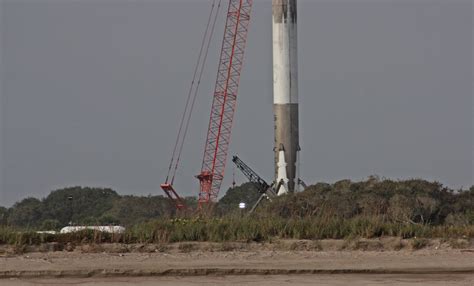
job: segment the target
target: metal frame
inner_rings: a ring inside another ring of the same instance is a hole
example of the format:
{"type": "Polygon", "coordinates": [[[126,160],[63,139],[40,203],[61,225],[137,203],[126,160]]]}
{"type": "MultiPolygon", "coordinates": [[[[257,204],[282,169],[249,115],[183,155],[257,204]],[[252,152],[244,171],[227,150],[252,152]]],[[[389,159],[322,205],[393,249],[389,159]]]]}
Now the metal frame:
{"type": "Polygon", "coordinates": [[[201,169],[201,173],[196,177],[200,180],[199,204],[200,209],[205,204],[216,201],[224,176],[228,150],[229,146],[238,90],[243,62],[251,11],[253,0],[229,0],[226,23],[214,93],[207,136],[204,151],[203,161],[201,169]]]}
{"type": "Polygon", "coordinates": [[[165,183],[160,185],[162,186],[161,187],[170,200],[172,200],[178,210],[182,209],[186,209],[186,206],[184,201],[176,192],[171,184],[165,183]]]}

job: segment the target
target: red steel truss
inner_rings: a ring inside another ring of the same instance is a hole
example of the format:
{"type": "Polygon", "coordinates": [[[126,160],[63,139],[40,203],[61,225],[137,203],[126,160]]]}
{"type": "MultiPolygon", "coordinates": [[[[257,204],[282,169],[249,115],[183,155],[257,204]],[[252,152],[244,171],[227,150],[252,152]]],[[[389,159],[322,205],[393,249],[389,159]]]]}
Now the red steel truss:
{"type": "Polygon", "coordinates": [[[235,109],[241,72],[243,63],[249,23],[253,0],[229,0],[226,23],[220,58],[209,124],[202,165],[201,172],[197,177],[200,181],[199,207],[210,202],[216,201],[224,176],[228,150],[231,136],[231,132],[235,109]]]}

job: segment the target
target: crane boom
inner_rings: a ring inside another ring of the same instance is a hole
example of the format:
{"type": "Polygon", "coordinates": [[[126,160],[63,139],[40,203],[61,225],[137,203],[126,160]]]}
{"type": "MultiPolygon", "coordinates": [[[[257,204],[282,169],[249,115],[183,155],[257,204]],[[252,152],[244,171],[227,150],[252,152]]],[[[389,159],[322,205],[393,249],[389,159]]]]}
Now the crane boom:
{"type": "Polygon", "coordinates": [[[209,124],[202,163],[201,172],[197,177],[200,181],[199,204],[199,208],[203,205],[216,200],[223,180],[231,134],[232,125],[234,116],[241,72],[243,64],[248,29],[253,0],[229,0],[226,22],[213,98],[209,124]]]}
{"type": "Polygon", "coordinates": [[[247,178],[249,182],[254,183],[257,189],[261,195],[257,201],[250,210],[249,214],[253,213],[257,207],[264,198],[270,199],[277,196],[272,184],[271,186],[253,170],[240,159],[235,155],[232,160],[236,166],[247,178]]]}
{"type": "Polygon", "coordinates": [[[259,192],[263,194],[264,193],[268,190],[271,186],[253,170],[238,157],[234,156],[232,160],[232,161],[236,166],[244,175],[249,181],[250,182],[255,184],[259,192]]]}

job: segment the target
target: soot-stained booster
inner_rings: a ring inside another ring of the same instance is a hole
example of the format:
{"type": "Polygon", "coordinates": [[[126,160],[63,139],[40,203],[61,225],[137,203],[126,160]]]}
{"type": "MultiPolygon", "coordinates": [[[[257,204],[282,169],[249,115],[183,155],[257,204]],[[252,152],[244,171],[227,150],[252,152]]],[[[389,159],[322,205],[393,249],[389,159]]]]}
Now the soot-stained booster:
{"type": "Polygon", "coordinates": [[[274,148],[275,156],[275,183],[281,187],[278,190],[278,195],[294,191],[298,187],[299,175],[298,164],[300,147],[299,144],[299,123],[298,100],[298,76],[297,43],[297,0],[272,0],[273,22],[273,84],[274,106],[275,136],[275,144],[274,148]]]}

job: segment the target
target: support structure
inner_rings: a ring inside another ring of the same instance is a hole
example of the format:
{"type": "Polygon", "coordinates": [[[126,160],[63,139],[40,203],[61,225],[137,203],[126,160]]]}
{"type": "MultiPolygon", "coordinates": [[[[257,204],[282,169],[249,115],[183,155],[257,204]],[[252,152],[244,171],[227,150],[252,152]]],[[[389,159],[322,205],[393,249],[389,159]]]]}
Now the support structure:
{"type": "Polygon", "coordinates": [[[220,59],[211,112],[201,171],[197,177],[200,181],[199,206],[201,208],[205,204],[216,201],[224,175],[232,126],[235,110],[241,71],[243,62],[251,11],[253,0],[229,0],[229,3],[220,59]]]}
{"type": "Polygon", "coordinates": [[[273,185],[270,185],[253,170],[239,158],[235,155],[232,160],[235,165],[244,175],[251,183],[255,184],[255,185],[257,189],[261,194],[265,194],[269,196],[270,197],[275,197],[276,193],[274,189],[273,190],[273,185]]]}
{"type": "Polygon", "coordinates": [[[249,214],[253,213],[258,206],[265,197],[270,200],[275,197],[277,192],[274,188],[274,184],[270,185],[253,170],[239,158],[235,155],[232,160],[236,166],[244,175],[251,183],[255,184],[257,189],[260,194],[260,196],[256,203],[252,207],[249,214]]]}
{"type": "Polygon", "coordinates": [[[300,151],[299,140],[298,87],[297,33],[297,0],[272,0],[273,22],[273,82],[274,104],[275,136],[275,143],[274,147],[275,157],[275,185],[281,183],[281,187],[278,191],[278,195],[295,191],[298,181],[298,152],[300,151]]]}

